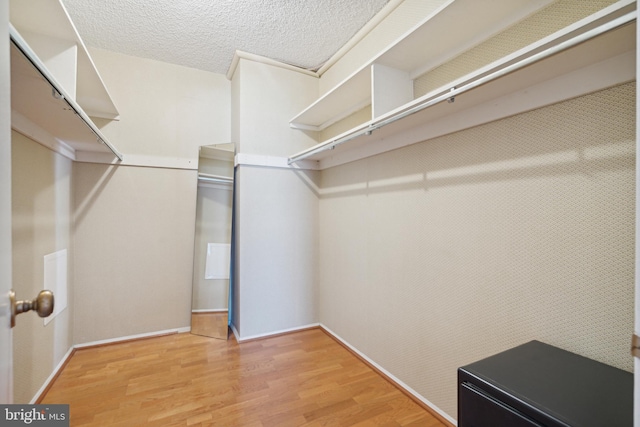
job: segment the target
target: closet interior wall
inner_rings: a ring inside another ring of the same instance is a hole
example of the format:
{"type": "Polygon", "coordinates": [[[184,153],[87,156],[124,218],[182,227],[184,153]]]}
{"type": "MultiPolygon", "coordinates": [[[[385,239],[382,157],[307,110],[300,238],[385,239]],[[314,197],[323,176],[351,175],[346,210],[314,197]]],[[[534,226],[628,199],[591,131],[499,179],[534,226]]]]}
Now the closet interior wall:
{"type": "MultiPolygon", "coordinates": [[[[537,339],[629,371],[633,368],[628,343],[633,330],[635,147],[635,83],[632,82],[364,159],[320,171],[320,253],[318,305],[318,321],[454,420],[456,416],[456,368],[527,341],[537,339]]],[[[441,68],[461,74],[527,41],[605,7],[614,1],[588,1],[560,0],[514,27],[467,52],[441,68]],[[541,30],[534,23],[541,20],[552,23],[541,30]],[[505,48],[504,39],[513,40],[505,48]]],[[[416,22],[413,16],[420,7],[422,18],[436,5],[406,1],[372,32],[360,45],[320,79],[321,93],[357,68],[360,59],[370,57],[391,41],[399,26],[407,30],[416,22]]],[[[415,86],[439,85],[437,68],[416,81],[415,86]]]]}
{"type": "MultiPolygon", "coordinates": [[[[34,174],[33,205],[17,203],[18,217],[44,219],[14,231],[35,234],[34,248],[50,238],[72,249],[70,307],[43,336],[48,349],[40,359],[25,360],[16,368],[27,372],[39,360],[50,373],[70,346],[162,331],[188,329],[191,300],[198,146],[234,141],[243,160],[237,166],[235,272],[232,323],[240,340],[321,324],[429,401],[447,416],[455,419],[455,368],[534,338],[631,371],[628,341],[633,322],[635,149],[635,83],[630,83],[322,171],[274,166],[270,163],[317,144],[318,134],[288,128],[288,121],[446,1],[406,0],[320,78],[241,58],[230,82],[223,76],[95,49],[90,52],[121,113],[121,121],[95,120],[102,131],[126,156],[121,166],[70,162],[17,136],[16,163],[35,155],[38,165],[58,165],[34,174]],[[45,187],[70,170],[71,180],[64,180],[39,198],[36,186],[45,187]],[[45,202],[60,218],[37,215],[45,202]]],[[[522,24],[493,39],[415,80],[414,93],[439,84],[439,74],[463,73],[508,51],[527,41],[555,28],[533,25],[540,15],[522,24]]],[[[559,0],[540,13],[546,22],[561,26],[614,2],[559,0]]],[[[26,386],[15,401],[28,401],[46,376],[44,370],[17,382],[26,386]]],[[[15,274],[38,267],[20,255],[14,261],[15,274]]],[[[21,177],[33,168],[14,173],[14,185],[31,185],[21,177]]],[[[352,119],[361,120],[364,112],[357,112],[352,119]]]]}
{"type": "Polygon", "coordinates": [[[112,122],[99,122],[105,135],[118,143],[118,148],[125,153],[125,161],[135,164],[116,166],[86,163],[77,164],[74,185],[76,194],[75,203],[76,282],[83,285],[77,287],[77,304],[74,340],[79,344],[169,330],[189,330],[191,306],[198,153],[199,147],[217,142],[228,142],[230,138],[230,85],[224,76],[156,61],[95,49],[91,53],[121,112],[122,120],[112,122]]]}
{"type": "Polygon", "coordinates": [[[75,165],[75,234],[76,254],[75,281],[83,285],[76,287],[76,319],[73,338],[79,344],[126,337],[155,332],[179,329],[189,330],[190,323],[197,171],[176,169],[146,168],[83,163],[75,165]]]}
{"type": "Polygon", "coordinates": [[[317,286],[318,234],[318,172],[269,166],[270,159],[282,158],[299,147],[309,147],[315,143],[313,136],[289,128],[288,120],[317,96],[317,78],[292,70],[240,58],[232,78],[233,137],[237,152],[235,224],[235,266],[233,286],[233,305],[231,324],[239,341],[317,324],[315,290],[317,286]]]}
{"type": "Polygon", "coordinates": [[[456,368],[535,338],[626,370],[632,370],[628,344],[633,328],[635,146],[634,141],[635,84],[625,85],[363,160],[322,171],[320,206],[320,263],[319,314],[320,322],[454,418],[456,413],[456,368]]]}
{"type": "Polygon", "coordinates": [[[14,401],[21,404],[33,401],[73,347],[171,331],[188,331],[190,326],[198,147],[215,142],[228,142],[230,138],[230,85],[224,76],[96,49],[91,53],[122,114],[120,121],[94,119],[101,131],[125,153],[125,160],[117,165],[75,162],[16,132],[12,132],[12,221],[14,281],[19,298],[32,298],[43,286],[43,256],[67,248],[68,262],[68,307],[46,326],[37,316],[22,316],[14,329],[14,401]]]}
{"type": "Polygon", "coordinates": [[[472,48],[449,61],[428,71],[413,81],[415,99],[454,80],[472,72],[524,47],[537,41],[614,3],[616,0],[559,0],[524,20],[497,34],[479,45],[472,48]]]}
{"type": "Polygon", "coordinates": [[[46,255],[63,250],[67,250],[67,290],[68,300],[67,307],[45,326],[42,319],[34,314],[20,316],[13,331],[14,401],[22,403],[29,402],[47,379],[53,370],[63,359],[73,345],[74,295],[73,265],[74,254],[73,231],[73,162],[67,158],[16,132],[11,133],[12,179],[12,243],[13,285],[17,298],[32,299],[43,289],[44,277],[43,259],[46,255]]]}
{"type": "Polygon", "coordinates": [[[337,85],[364,64],[374,57],[387,46],[399,39],[408,31],[448,1],[449,0],[405,0],[397,7],[380,23],[375,27],[359,42],[325,72],[324,72],[319,80],[319,95],[323,95],[337,85]]]}

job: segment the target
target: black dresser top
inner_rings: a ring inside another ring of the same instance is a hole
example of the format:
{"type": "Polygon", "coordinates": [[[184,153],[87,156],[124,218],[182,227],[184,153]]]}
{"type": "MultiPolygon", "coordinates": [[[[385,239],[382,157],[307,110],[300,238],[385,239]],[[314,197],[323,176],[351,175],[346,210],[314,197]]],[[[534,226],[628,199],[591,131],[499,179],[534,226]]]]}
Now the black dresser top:
{"type": "Polygon", "coordinates": [[[522,345],[463,367],[459,369],[478,378],[490,385],[571,426],[596,427],[633,426],[633,374],[537,341],[532,341],[522,345]]]}

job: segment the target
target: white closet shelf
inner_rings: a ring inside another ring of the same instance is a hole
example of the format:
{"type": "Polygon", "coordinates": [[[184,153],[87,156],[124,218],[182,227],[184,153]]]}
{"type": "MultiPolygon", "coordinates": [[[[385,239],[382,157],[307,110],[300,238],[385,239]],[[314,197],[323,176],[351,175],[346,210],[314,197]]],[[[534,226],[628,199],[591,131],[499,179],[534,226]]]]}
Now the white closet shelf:
{"type": "Polygon", "coordinates": [[[60,0],[10,0],[11,80],[12,128],[75,161],[94,161],[110,163],[117,159],[122,161],[122,155],[108,141],[90,117],[112,120],[118,119],[119,113],[74,25],[60,0]]]}
{"type": "Polygon", "coordinates": [[[80,160],[86,156],[108,162],[115,159],[122,160],[122,155],[108,141],[84,111],[56,80],[15,29],[10,26],[11,52],[11,90],[12,128],[20,132],[74,160],[80,160]]]}
{"type": "Polygon", "coordinates": [[[314,103],[290,121],[290,127],[295,129],[316,131],[320,131],[371,104],[371,73],[368,67],[360,70],[352,75],[338,86],[319,99],[314,103]]]}
{"type": "Polygon", "coordinates": [[[411,80],[451,58],[491,37],[501,30],[521,20],[552,2],[554,0],[449,0],[419,23],[399,39],[291,120],[289,125],[293,128],[318,131],[323,129],[372,103],[372,77],[372,64],[379,64],[406,73],[407,79],[411,80]],[[455,25],[464,19],[465,26],[455,25]]]}
{"type": "MultiPolygon", "coordinates": [[[[622,0],[596,13],[491,64],[413,100],[391,109],[344,133],[289,157],[289,164],[306,159],[319,161],[321,169],[372,155],[546,105],[582,95],[635,79],[635,41],[636,1],[622,0]]],[[[440,31],[446,22],[434,19],[443,17],[447,9],[464,2],[457,1],[449,3],[435,15],[410,32],[407,41],[402,40],[377,58],[376,63],[407,70],[418,66],[416,60],[406,67],[398,62],[405,57],[412,57],[409,48],[421,46],[419,36],[426,47],[429,31],[425,28],[435,22],[440,31]]],[[[299,116],[318,104],[325,103],[344,87],[344,81],[299,116]]],[[[442,62],[441,56],[427,63],[421,72],[409,72],[413,77],[442,62]]],[[[465,44],[459,40],[457,45],[465,44]]]]}
{"type": "Polygon", "coordinates": [[[65,8],[60,0],[10,0],[10,21],[13,26],[32,48],[35,53],[47,66],[53,75],[71,97],[89,116],[108,119],[118,119],[119,113],[86,47],[65,8]],[[62,62],[74,61],[72,70],[62,62]]]}

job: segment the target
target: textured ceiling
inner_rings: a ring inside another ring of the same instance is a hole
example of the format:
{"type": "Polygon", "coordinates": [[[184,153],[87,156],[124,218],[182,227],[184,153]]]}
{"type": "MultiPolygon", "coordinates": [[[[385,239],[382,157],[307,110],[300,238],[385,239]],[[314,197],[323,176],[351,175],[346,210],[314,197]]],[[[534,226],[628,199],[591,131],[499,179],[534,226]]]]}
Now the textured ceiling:
{"type": "Polygon", "coordinates": [[[386,4],[389,0],[107,0],[62,0],[86,45],[122,53],[224,74],[228,69],[236,50],[252,53],[311,70],[316,70],[340,48],[386,4]]]}

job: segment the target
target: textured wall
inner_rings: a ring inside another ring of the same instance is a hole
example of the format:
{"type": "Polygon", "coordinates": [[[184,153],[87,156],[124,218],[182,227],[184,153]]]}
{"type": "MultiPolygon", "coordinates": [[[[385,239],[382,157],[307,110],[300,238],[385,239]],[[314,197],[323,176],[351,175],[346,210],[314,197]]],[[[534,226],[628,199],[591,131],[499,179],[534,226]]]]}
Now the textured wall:
{"type": "Polygon", "coordinates": [[[245,154],[255,154],[284,157],[303,150],[315,144],[314,134],[291,129],[288,121],[313,102],[317,96],[317,78],[302,73],[247,60],[241,59],[233,77],[234,93],[234,124],[239,129],[234,134],[237,152],[245,154]]]}
{"type": "Polygon", "coordinates": [[[560,0],[547,7],[491,38],[485,42],[464,52],[457,57],[419,77],[414,80],[414,97],[417,98],[454,80],[476,70],[541,39],[612,4],[616,0],[560,0]]]}
{"type": "Polygon", "coordinates": [[[456,368],[535,338],[626,370],[633,369],[628,342],[633,330],[635,157],[635,84],[631,83],[321,172],[319,318],[321,322],[454,418],[456,414],[456,368]]]}
{"type": "Polygon", "coordinates": [[[328,70],[322,76],[320,80],[320,93],[323,94],[342,81],[388,46],[397,40],[411,28],[447,1],[448,0],[405,0],[378,25],[328,70]]]}
{"type": "Polygon", "coordinates": [[[197,172],[186,170],[132,167],[79,163],[74,166],[75,216],[75,262],[76,306],[74,340],[77,344],[189,326],[190,322],[197,172]]]}
{"type": "Polygon", "coordinates": [[[136,156],[155,166],[174,163],[194,170],[171,169],[160,167],[145,168],[125,166],[111,167],[93,164],[76,164],[73,182],[76,197],[75,240],[78,250],[76,260],[77,306],[74,342],[82,343],[189,326],[191,305],[198,152],[199,146],[220,143],[228,143],[230,139],[230,83],[221,75],[95,49],[92,54],[121,114],[120,121],[98,123],[107,137],[125,154],[125,159],[136,156]]]}
{"type": "Polygon", "coordinates": [[[230,142],[230,97],[231,91],[230,82],[222,75],[125,55],[93,48],[91,54],[121,115],[120,121],[95,120],[105,135],[126,156],[144,156],[152,159],[156,157],[191,161],[193,169],[197,168],[198,148],[202,145],[230,142]]]}
{"type": "Polygon", "coordinates": [[[20,315],[13,330],[14,372],[14,402],[28,404],[72,345],[73,313],[73,277],[71,273],[73,264],[72,215],[72,161],[17,133],[12,132],[12,221],[13,269],[13,286],[18,299],[33,299],[44,287],[44,256],[67,248],[68,264],[68,307],[45,326],[42,319],[33,312],[20,315]]]}
{"type": "Polygon", "coordinates": [[[370,120],[372,112],[371,105],[370,105],[356,112],[328,127],[322,131],[318,132],[318,141],[325,141],[352,129],[370,120]]]}
{"type": "Polygon", "coordinates": [[[236,259],[237,265],[234,287],[234,325],[242,338],[276,332],[317,323],[315,292],[317,280],[318,238],[318,198],[316,191],[319,174],[314,171],[298,171],[247,166],[240,166],[237,173],[236,199],[237,245],[236,259]]]}
{"type": "MultiPolygon", "coordinates": [[[[474,71],[524,47],[612,4],[616,0],[558,0],[547,7],[480,44],[462,53],[458,56],[418,77],[414,81],[414,99],[436,89],[446,85],[456,79],[474,71]]],[[[443,4],[443,0],[421,1],[413,1],[409,0],[404,2],[320,78],[320,92],[324,94],[385,48],[398,39],[415,25],[443,4]]],[[[320,133],[318,140],[325,141],[352,127],[356,123],[363,123],[370,120],[363,109],[359,114],[334,125],[320,133]]]]}
{"type": "MultiPolygon", "coordinates": [[[[236,244],[232,323],[242,338],[279,332],[317,322],[314,295],[317,280],[317,231],[318,221],[317,172],[239,165],[236,170],[236,244]]],[[[288,121],[317,97],[317,78],[282,68],[241,59],[233,77],[232,106],[236,151],[241,154],[285,157],[315,144],[311,134],[289,128],[288,121]]]]}

